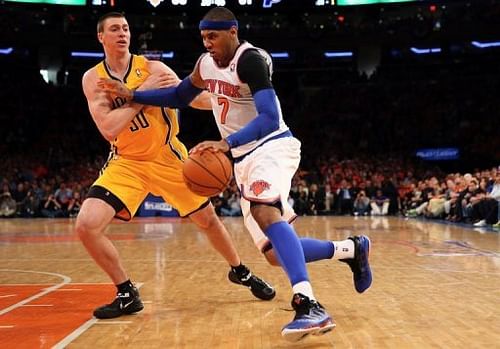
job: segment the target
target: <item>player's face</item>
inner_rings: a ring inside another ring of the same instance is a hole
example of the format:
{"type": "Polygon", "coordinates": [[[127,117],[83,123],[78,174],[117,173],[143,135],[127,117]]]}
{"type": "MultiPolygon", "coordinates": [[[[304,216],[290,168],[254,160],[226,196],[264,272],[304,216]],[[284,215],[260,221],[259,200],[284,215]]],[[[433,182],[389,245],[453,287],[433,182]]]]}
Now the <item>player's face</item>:
{"type": "Polygon", "coordinates": [[[234,54],[232,47],[232,42],[235,30],[231,29],[229,30],[202,30],[201,35],[203,42],[203,44],[212,57],[216,62],[220,66],[227,66],[234,54]]]}
{"type": "Polygon", "coordinates": [[[107,49],[111,50],[124,51],[128,52],[129,48],[130,40],[130,35],[129,26],[125,18],[107,18],[104,24],[104,29],[102,33],[99,33],[99,40],[103,45],[107,49]]]}

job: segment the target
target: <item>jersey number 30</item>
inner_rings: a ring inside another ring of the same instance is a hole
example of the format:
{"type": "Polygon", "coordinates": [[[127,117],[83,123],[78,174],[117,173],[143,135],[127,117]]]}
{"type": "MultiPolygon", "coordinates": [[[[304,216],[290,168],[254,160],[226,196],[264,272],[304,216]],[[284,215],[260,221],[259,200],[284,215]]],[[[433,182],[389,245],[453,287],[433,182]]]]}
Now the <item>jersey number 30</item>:
{"type": "Polygon", "coordinates": [[[218,100],[218,105],[222,105],[222,109],[220,117],[221,121],[221,124],[225,124],[228,111],[229,111],[229,102],[227,98],[225,97],[218,97],[217,102],[218,100]]]}
{"type": "Polygon", "coordinates": [[[130,131],[134,132],[137,131],[141,128],[148,128],[150,125],[146,117],[143,113],[142,110],[139,114],[138,113],[132,121],[131,119],[132,126],[130,127],[130,131]]]}

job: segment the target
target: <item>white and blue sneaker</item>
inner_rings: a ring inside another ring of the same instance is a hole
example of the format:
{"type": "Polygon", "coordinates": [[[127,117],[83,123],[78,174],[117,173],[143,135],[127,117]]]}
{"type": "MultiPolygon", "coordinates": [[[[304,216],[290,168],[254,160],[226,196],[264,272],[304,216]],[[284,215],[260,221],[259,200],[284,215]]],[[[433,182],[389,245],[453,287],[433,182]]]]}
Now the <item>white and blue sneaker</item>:
{"type": "Polygon", "coordinates": [[[321,304],[315,300],[311,300],[306,296],[299,293],[293,295],[293,297],[291,304],[296,313],[294,320],[282,328],[282,335],[287,341],[295,342],[300,340],[310,334],[317,335],[322,335],[332,330],[336,326],[332,319],[321,304]]]}
{"type": "Polygon", "coordinates": [[[371,269],[369,263],[369,256],[371,245],[370,239],[367,236],[361,235],[359,236],[349,237],[354,243],[355,247],[355,251],[354,258],[346,259],[341,259],[342,262],[347,263],[350,267],[353,273],[353,279],[355,288],[358,293],[362,293],[370,287],[372,283],[372,276],[371,269]]]}

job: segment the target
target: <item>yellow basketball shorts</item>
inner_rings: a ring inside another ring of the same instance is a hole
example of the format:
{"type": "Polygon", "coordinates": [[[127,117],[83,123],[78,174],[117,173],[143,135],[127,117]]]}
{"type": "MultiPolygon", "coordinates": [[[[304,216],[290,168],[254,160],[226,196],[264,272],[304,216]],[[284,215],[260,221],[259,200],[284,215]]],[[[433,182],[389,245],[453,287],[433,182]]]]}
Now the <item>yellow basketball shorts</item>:
{"type": "MultiPolygon", "coordinates": [[[[158,156],[150,161],[133,160],[120,157],[114,158],[108,162],[99,178],[95,181],[87,196],[102,199],[111,205],[116,211],[115,217],[125,220],[131,220],[148,193],[161,197],[179,211],[180,216],[186,216],[209,204],[208,198],[199,196],[190,191],[183,180],[182,171],[183,160],[173,153],[168,146],[164,146],[158,156]]],[[[187,158],[187,152],[184,147],[182,159],[187,158]]]]}

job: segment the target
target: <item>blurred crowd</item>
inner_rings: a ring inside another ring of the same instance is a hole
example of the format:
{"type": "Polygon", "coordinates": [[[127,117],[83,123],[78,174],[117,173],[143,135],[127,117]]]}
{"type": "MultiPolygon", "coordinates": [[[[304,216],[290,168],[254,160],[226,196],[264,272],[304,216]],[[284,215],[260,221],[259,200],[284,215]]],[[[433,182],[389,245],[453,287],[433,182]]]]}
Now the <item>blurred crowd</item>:
{"type": "MultiPolygon", "coordinates": [[[[500,140],[498,136],[500,101],[496,96],[500,83],[500,68],[495,55],[485,55],[460,61],[437,64],[417,64],[383,65],[370,77],[358,73],[352,66],[293,72],[277,69],[273,82],[280,98],[285,118],[292,131],[302,141],[302,163],[292,183],[289,199],[298,215],[396,215],[445,219],[479,225],[498,225],[499,188],[500,140]],[[446,162],[425,162],[415,157],[415,151],[420,147],[449,147],[460,147],[461,160],[446,162]]],[[[0,57],[0,63],[11,68],[0,72],[1,79],[10,83],[0,85],[0,136],[3,140],[0,144],[0,217],[71,217],[76,215],[89,187],[98,175],[100,167],[104,164],[109,146],[99,134],[90,116],[78,79],[71,83],[51,84],[43,80],[36,64],[28,57],[0,57]]],[[[189,148],[201,140],[219,138],[212,117],[190,110],[182,110],[181,115],[181,138],[189,148]]],[[[238,190],[234,182],[225,192],[213,200],[218,213],[227,216],[241,215],[238,190]]]]}
{"type": "Polygon", "coordinates": [[[99,169],[105,159],[98,157],[94,163],[77,162],[66,167],[59,167],[55,170],[50,169],[36,159],[28,157],[14,160],[10,159],[2,165],[2,172],[0,172],[0,217],[24,217],[28,218],[39,217],[53,218],[64,217],[75,217],[78,213],[82,203],[90,186],[98,175],[99,169]]]}
{"type": "MultiPolygon", "coordinates": [[[[472,173],[445,173],[434,170],[424,171],[404,166],[402,161],[394,159],[376,159],[360,161],[355,159],[339,161],[333,157],[315,170],[309,171],[300,169],[294,177],[288,200],[298,215],[334,215],[377,216],[398,215],[412,218],[421,216],[430,219],[442,219],[450,222],[470,224],[479,227],[490,225],[500,229],[500,167],[482,170],[477,170],[472,173]]],[[[234,183],[225,192],[214,199],[218,213],[223,216],[241,215],[241,209],[239,205],[239,191],[234,183]]]]}

